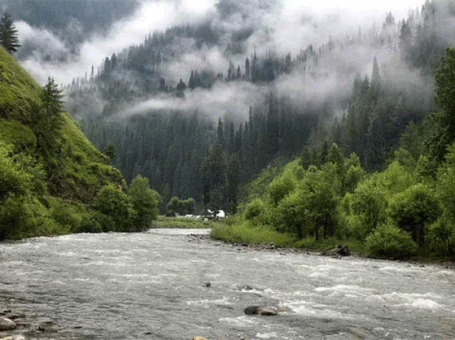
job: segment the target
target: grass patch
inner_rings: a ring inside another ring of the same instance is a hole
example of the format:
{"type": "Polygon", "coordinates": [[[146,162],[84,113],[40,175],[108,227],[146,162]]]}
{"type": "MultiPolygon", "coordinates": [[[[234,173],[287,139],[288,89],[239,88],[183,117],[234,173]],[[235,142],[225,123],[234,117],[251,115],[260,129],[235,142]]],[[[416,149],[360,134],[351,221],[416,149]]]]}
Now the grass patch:
{"type": "Polygon", "coordinates": [[[224,223],[218,225],[213,228],[210,235],[213,239],[236,243],[259,244],[268,244],[272,243],[279,246],[292,247],[295,242],[295,238],[290,234],[279,233],[269,227],[263,226],[250,226],[245,223],[239,224],[228,224],[224,223]]]}
{"type": "Polygon", "coordinates": [[[205,222],[201,220],[197,220],[189,218],[175,218],[171,217],[159,216],[157,220],[152,223],[152,228],[166,228],[189,229],[203,229],[214,228],[219,223],[210,221],[205,222]]]}

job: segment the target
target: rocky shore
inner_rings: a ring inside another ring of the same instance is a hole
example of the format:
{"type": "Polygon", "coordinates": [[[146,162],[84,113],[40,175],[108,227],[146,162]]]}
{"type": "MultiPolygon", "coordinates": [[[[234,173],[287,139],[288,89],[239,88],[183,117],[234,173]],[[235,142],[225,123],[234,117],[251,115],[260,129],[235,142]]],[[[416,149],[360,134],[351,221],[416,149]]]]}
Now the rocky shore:
{"type": "Polygon", "coordinates": [[[28,338],[33,338],[37,336],[41,336],[45,333],[49,334],[58,332],[59,328],[56,323],[49,319],[33,315],[27,315],[19,311],[15,311],[7,309],[0,311],[0,340],[25,340],[28,338]]]}
{"type": "MultiPolygon", "coordinates": [[[[281,255],[294,254],[324,256],[340,259],[349,257],[350,258],[356,258],[380,260],[393,261],[398,261],[393,259],[375,258],[362,253],[350,252],[348,248],[349,256],[345,251],[346,247],[338,245],[332,249],[324,251],[318,251],[313,249],[297,248],[279,246],[272,243],[262,244],[232,243],[233,242],[213,240],[209,235],[203,235],[191,234],[189,242],[195,242],[208,241],[215,242],[215,245],[222,246],[226,246],[237,249],[239,251],[248,250],[277,252],[281,255]],[[343,254],[339,253],[340,249],[343,254]]],[[[423,258],[415,258],[407,260],[398,260],[400,262],[406,262],[410,265],[416,265],[422,267],[426,265],[437,265],[449,269],[455,270],[455,262],[449,260],[437,258],[433,259],[423,258]]]]}

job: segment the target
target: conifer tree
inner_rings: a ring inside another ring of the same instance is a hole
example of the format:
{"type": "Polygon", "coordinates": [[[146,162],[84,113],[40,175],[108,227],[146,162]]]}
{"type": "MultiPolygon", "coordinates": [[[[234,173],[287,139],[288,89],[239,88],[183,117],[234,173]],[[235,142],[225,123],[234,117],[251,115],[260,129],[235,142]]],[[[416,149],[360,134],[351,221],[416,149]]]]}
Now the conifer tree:
{"type": "Polygon", "coordinates": [[[11,16],[5,12],[3,16],[1,17],[0,22],[0,42],[3,47],[10,53],[14,53],[21,46],[19,42],[17,34],[18,32],[13,23],[11,16]]]}

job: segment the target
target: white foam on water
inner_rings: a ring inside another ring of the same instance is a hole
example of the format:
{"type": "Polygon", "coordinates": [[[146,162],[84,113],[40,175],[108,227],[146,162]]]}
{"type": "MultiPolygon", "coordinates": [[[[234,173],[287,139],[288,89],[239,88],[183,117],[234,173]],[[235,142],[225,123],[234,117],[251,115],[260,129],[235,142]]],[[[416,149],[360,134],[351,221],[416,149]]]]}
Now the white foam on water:
{"type": "Polygon", "coordinates": [[[228,324],[233,326],[240,327],[248,327],[252,325],[257,325],[261,323],[261,319],[259,318],[250,317],[244,316],[238,316],[240,317],[230,318],[221,318],[217,321],[228,324]]]}
{"type": "Polygon", "coordinates": [[[410,273],[416,273],[424,271],[422,269],[422,268],[413,267],[395,266],[387,266],[379,268],[380,271],[391,271],[401,273],[407,272],[410,273]]]}
{"type": "Polygon", "coordinates": [[[288,304],[288,305],[295,314],[317,318],[326,319],[354,320],[365,319],[365,317],[337,311],[325,308],[326,309],[321,309],[316,306],[323,306],[316,304],[312,305],[305,301],[300,301],[298,302],[292,302],[288,304]]]}
{"type": "Polygon", "coordinates": [[[342,296],[354,298],[363,297],[371,295],[374,290],[373,289],[361,287],[357,285],[336,285],[332,287],[320,287],[313,289],[319,293],[323,293],[328,292],[330,297],[342,296]]]}
{"type": "Polygon", "coordinates": [[[270,332],[272,333],[258,333],[254,336],[257,338],[262,339],[271,339],[276,338],[285,339],[281,336],[277,336],[279,335],[275,332],[270,332]]]}
{"type": "Polygon", "coordinates": [[[221,298],[223,299],[207,300],[209,299],[199,300],[194,300],[186,301],[186,304],[192,306],[192,305],[199,306],[203,306],[208,307],[211,305],[232,305],[233,303],[229,301],[229,299],[225,297],[221,298]]]}
{"type": "Polygon", "coordinates": [[[402,293],[395,292],[391,293],[377,295],[372,295],[366,298],[366,301],[371,302],[378,302],[382,304],[389,304],[396,307],[411,307],[421,309],[425,309],[434,310],[444,308],[444,306],[433,300],[440,300],[444,298],[437,294],[429,292],[424,294],[410,293],[402,293]]]}
{"type": "Polygon", "coordinates": [[[70,252],[60,252],[55,254],[61,256],[66,257],[79,257],[79,254],[78,254],[74,252],[68,251],[70,252]]]}

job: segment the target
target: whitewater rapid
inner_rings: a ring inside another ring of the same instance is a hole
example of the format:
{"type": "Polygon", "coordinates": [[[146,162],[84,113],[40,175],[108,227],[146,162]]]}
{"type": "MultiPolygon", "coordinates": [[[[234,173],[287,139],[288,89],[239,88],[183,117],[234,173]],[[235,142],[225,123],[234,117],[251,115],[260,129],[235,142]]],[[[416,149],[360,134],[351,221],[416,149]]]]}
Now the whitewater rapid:
{"type": "Polygon", "coordinates": [[[18,242],[0,243],[0,309],[11,309],[38,318],[42,317],[51,318],[59,327],[59,332],[51,334],[29,333],[26,339],[190,339],[196,335],[212,339],[372,339],[455,339],[455,271],[443,267],[353,258],[338,259],[287,252],[256,250],[235,247],[192,236],[208,232],[198,230],[153,230],[144,233],[130,234],[83,234],[49,238],[37,238],[18,242]],[[267,305],[290,308],[276,317],[245,316],[242,309],[251,305],[267,305]]]}

